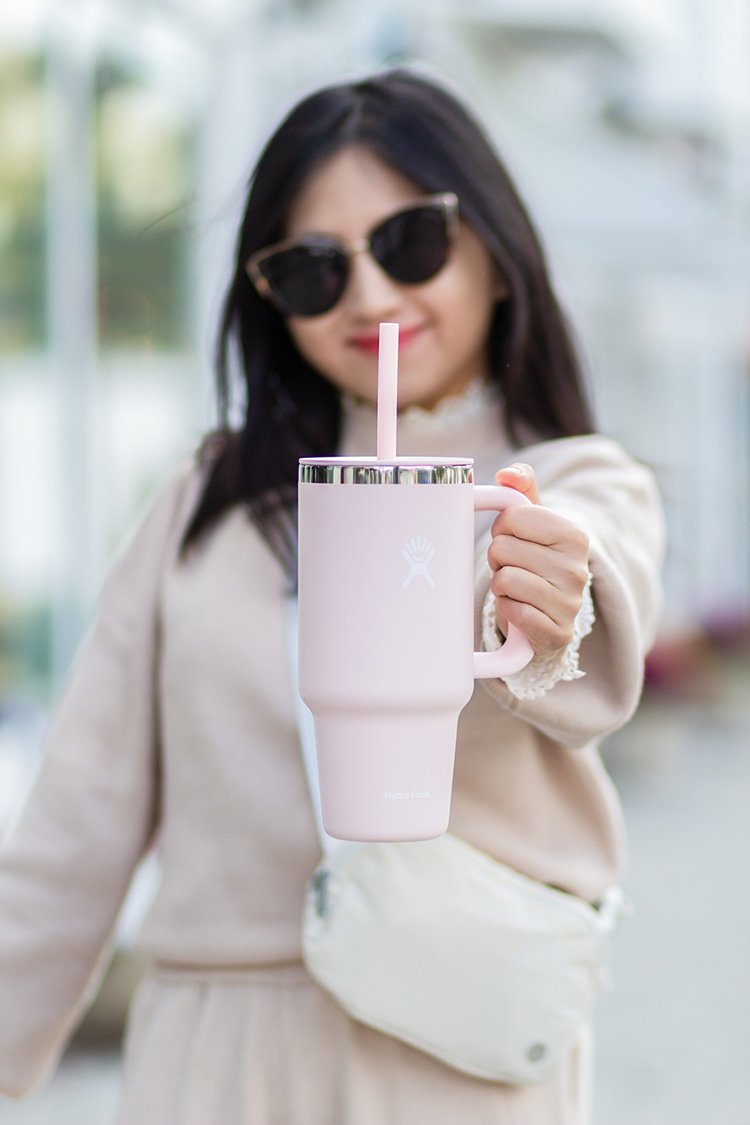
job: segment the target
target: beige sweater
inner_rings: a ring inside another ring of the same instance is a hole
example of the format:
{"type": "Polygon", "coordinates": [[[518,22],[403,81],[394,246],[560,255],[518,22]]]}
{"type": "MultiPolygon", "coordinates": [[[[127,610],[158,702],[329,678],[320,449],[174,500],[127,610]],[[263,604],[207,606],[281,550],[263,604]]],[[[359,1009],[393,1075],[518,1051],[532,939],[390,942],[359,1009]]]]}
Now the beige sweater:
{"type": "MultiPolygon", "coordinates": [[[[302,891],[320,856],[296,732],[287,665],[283,575],[242,509],[232,510],[183,565],[175,561],[179,539],[201,487],[198,473],[181,469],[163,490],[117,561],[105,586],[98,615],[74,666],[48,739],[45,760],[0,863],[0,1089],[19,1095],[46,1077],[100,978],[116,918],[137,862],[158,829],[163,878],[142,932],[142,949],[159,961],[188,965],[272,964],[299,959],[302,891]]],[[[451,830],[528,874],[595,900],[623,871],[623,834],[618,801],[597,754],[596,742],[631,716],[641,691],[643,657],[656,627],[662,536],[660,508],[650,475],[606,438],[586,437],[529,445],[520,456],[535,467],[543,501],[578,521],[591,535],[595,626],[580,648],[582,679],[559,683],[540,699],[518,701],[500,680],[477,687],[460,720],[451,830]]],[[[478,482],[492,482],[495,470],[519,455],[499,436],[495,410],[472,394],[431,414],[410,410],[400,421],[400,453],[475,456],[478,482]]],[[[372,454],[375,417],[369,408],[349,406],[341,453],[372,454]]],[[[477,631],[490,576],[484,559],[491,515],[477,526],[477,631]]]]}

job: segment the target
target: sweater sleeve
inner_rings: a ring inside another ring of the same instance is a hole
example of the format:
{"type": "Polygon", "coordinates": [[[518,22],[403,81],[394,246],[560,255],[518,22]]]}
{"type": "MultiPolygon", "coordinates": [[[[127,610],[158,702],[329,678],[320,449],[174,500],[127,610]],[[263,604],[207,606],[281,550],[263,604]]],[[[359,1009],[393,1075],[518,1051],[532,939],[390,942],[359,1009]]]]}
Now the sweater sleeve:
{"type": "MultiPolygon", "coordinates": [[[[579,663],[582,677],[560,682],[538,699],[517,699],[502,680],[482,681],[499,703],[559,743],[578,748],[619,728],[632,716],[641,695],[645,656],[654,639],[661,605],[660,573],[664,549],[663,513],[653,477],[647,468],[629,458],[616,443],[598,435],[550,442],[523,450],[518,457],[535,467],[543,503],[580,526],[590,537],[591,590],[595,619],[590,634],[581,641],[579,663]]],[[[485,557],[489,539],[486,535],[478,551],[475,594],[477,607],[481,607],[489,589],[490,573],[485,557]]]]}
{"type": "Polygon", "coordinates": [[[174,540],[178,516],[195,488],[195,474],[182,469],[165,487],[114,564],[103,589],[95,621],[80,647],[48,735],[41,765],[0,854],[0,1090],[15,1097],[28,1092],[49,1078],[78,1020],[98,988],[111,949],[113,929],[132,874],[154,831],[158,794],[156,669],[157,653],[157,606],[159,579],[169,544],[174,540]]]}

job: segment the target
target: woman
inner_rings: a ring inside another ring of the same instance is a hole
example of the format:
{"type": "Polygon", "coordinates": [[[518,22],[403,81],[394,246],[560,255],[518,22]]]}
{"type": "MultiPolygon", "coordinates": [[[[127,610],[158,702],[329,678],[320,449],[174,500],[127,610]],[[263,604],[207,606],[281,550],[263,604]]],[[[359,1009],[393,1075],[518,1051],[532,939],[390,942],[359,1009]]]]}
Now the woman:
{"type": "Polygon", "coordinates": [[[623,871],[620,807],[596,752],[599,739],[625,722],[636,706],[658,605],[661,520],[652,478],[614,443],[594,433],[575,354],[552,289],[541,249],[518,195],[478,126],[449,93],[405,71],[322,90],[297,106],[268,143],[252,180],[220,334],[217,396],[225,420],[234,354],[245,384],[245,421],[237,433],[224,424],[161,494],[108,580],[95,628],[82,648],[49,739],[46,761],[0,869],[0,996],[3,1012],[0,1087],[19,1094],[46,1075],[97,980],[113,922],[138,859],[158,832],[164,874],[140,941],[152,964],[135,998],[128,1034],[120,1125],[356,1125],[586,1121],[589,1091],[585,1032],[551,1081],[528,1087],[479,1082],[350,1019],[308,976],[300,960],[300,915],[304,889],[320,854],[300,756],[285,654],[285,596],[294,579],[297,458],[304,455],[373,453],[377,329],[382,320],[401,324],[399,443],[403,455],[472,455],[478,482],[497,480],[525,491],[533,503],[478,527],[475,599],[483,644],[495,646],[507,621],[520,626],[536,657],[524,672],[480,686],[460,718],[451,831],[524,873],[596,903],[623,871]]]}

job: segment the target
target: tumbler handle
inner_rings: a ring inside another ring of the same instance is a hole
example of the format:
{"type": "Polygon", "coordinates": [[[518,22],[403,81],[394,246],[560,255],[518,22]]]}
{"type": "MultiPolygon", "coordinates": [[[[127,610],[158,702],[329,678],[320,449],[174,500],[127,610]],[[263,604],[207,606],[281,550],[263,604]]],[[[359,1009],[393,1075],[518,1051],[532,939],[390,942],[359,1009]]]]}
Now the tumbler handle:
{"type": "MultiPolygon", "coordinates": [[[[507,639],[498,650],[490,652],[474,652],[474,677],[478,679],[495,678],[517,672],[527,665],[534,656],[534,651],[530,643],[514,625],[508,623],[507,639]]],[[[481,486],[474,487],[474,510],[478,512],[492,510],[500,512],[512,506],[528,505],[530,502],[524,494],[516,489],[497,485],[481,486]]]]}

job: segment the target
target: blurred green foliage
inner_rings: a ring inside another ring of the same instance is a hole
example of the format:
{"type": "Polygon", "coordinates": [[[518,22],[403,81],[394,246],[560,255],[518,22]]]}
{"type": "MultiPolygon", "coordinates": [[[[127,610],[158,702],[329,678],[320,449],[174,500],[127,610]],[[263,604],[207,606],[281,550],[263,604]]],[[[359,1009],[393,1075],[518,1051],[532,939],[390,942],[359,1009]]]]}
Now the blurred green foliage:
{"type": "MultiPolygon", "coordinates": [[[[97,344],[99,351],[186,353],[192,348],[190,310],[190,186],[193,180],[195,126],[189,111],[170,90],[160,89],[135,57],[128,67],[101,57],[94,67],[91,85],[90,135],[97,262],[97,344]]],[[[54,343],[49,336],[47,278],[50,154],[52,116],[48,85],[53,73],[42,52],[25,53],[0,46],[0,377],[17,373],[16,358],[42,359],[54,343]]],[[[52,683],[53,590],[39,594],[38,602],[28,603],[12,588],[0,590],[0,702],[29,691],[46,698],[52,683]]],[[[0,473],[10,464],[0,448],[0,473]]],[[[111,369],[102,362],[99,372],[111,369]]]]}
{"type": "Polygon", "coordinates": [[[0,52],[0,258],[3,264],[0,274],[0,352],[43,347],[46,337],[45,264],[46,240],[45,189],[44,185],[45,149],[43,66],[41,59],[0,52]]]}
{"type": "Polygon", "coordinates": [[[48,603],[22,606],[0,599],[0,701],[13,695],[20,689],[27,691],[32,688],[35,693],[44,696],[49,693],[52,680],[51,654],[52,608],[48,603]]]}
{"type": "Polygon", "coordinates": [[[187,196],[192,156],[191,126],[163,96],[145,86],[140,78],[103,62],[97,70],[95,86],[95,138],[97,186],[97,227],[99,288],[99,330],[101,347],[178,350],[189,347],[189,311],[188,238],[190,234],[187,196]]]}
{"type": "MultiPolygon", "coordinates": [[[[175,351],[189,348],[188,193],[193,155],[192,124],[165,95],[151,88],[144,76],[126,72],[102,61],[95,71],[91,125],[95,157],[98,288],[98,332],[100,348],[175,351]]],[[[47,223],[46,192],[49,132],[44,58],[0,52],[0,261],[0,354],[44,350],[48,341],[46,277],[47,223]]]]}

